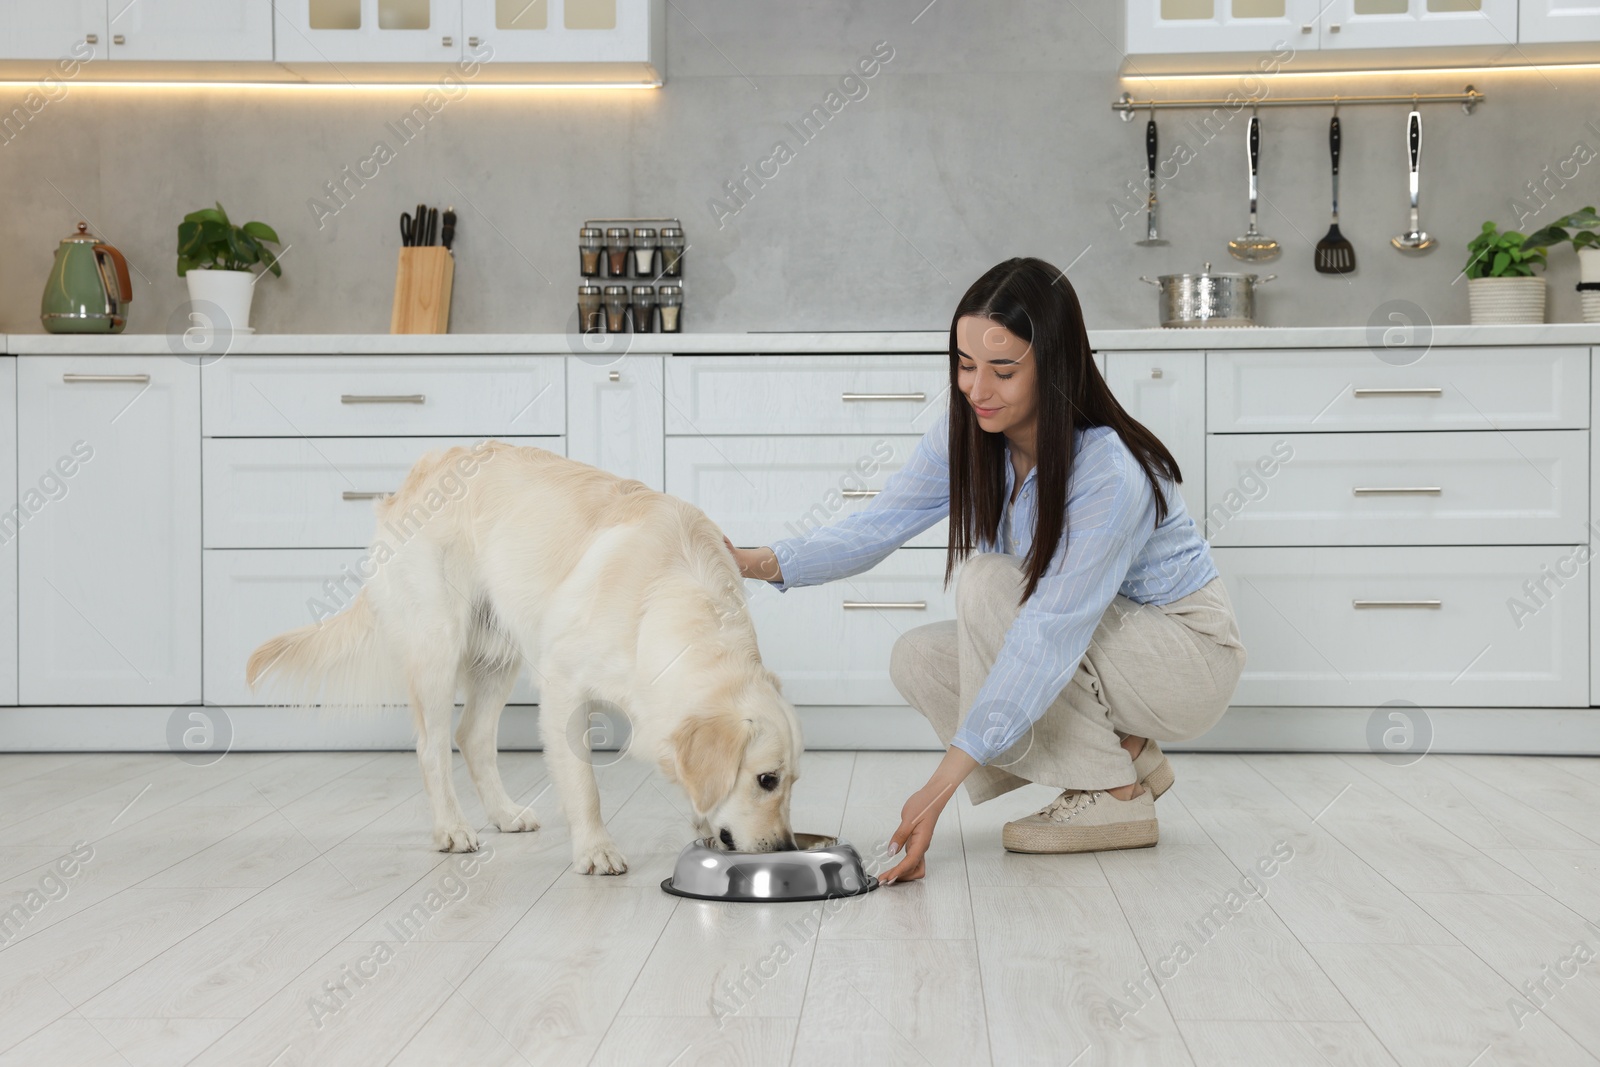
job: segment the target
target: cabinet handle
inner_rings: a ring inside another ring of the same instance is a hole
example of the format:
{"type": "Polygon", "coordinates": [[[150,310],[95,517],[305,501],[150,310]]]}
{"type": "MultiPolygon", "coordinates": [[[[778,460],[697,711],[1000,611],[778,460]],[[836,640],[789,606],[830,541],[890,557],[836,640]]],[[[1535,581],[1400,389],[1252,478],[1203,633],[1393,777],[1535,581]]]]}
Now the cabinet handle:
{"type": "Polygon", "coordinates": [[[347,491],[342,492],[342,499],[346,501],[361,501],[385,498],[391,496],[393,492],[377,491],[347,491]]]}
{"type": "Polygon", "coordinates": [[[90,33],[85,36],[86,43],[93,45],[98,43],[98,34],[90,33]]]}
{"type": "Polygon", "coordinates": [[[1353,487],[1352,491],[1354,495],[1439,495],[1443,492],[1441,487],[1418,486],[1420,487],[1353,487]]]}
{"type": "Polygon", "coordinates": [[[1436,599],[1402,600],[1378,600],[1352,599],[1353,608],[1423,608],[1436,609],[1441,607],[1442,602],[1436,599]]]}
{"type": "Polygon", "coordinates": [[[608,373],[608,379],[613,382],[620,381],[620,372],[613,370],[608,373]]]}
{"type": "Polygon", "coordinates": [[[1313,31],[1313,24],[1302,24],[1300,31],[1303,34],[1311,34],[1313,31]]]}
{"type": "Polygon", "coordinates": [[[902,400],[922,401],[926,399],[924,392],[905,393],[855,393],[847,392],[842,394],[842,401],[855,401],[902,400]]]}
{"type": "Polygon", "coordinates": [[[479,47],[481,42],[480,38],[476,36],[469,36],[468,41],[469,46],[475,49],[479,47]]]}
{"type": "Polygon", "coordinates": [[[346,405],[357,404],[415,404],[420,405],[425,403],[425,395],[421,394],[397,395],[372,395],[342,394],[341,403],[346,405]]]}
{"type": "Polygon", "coordinates": [[[111,383],[149,384],[150,380],[150,374],[91,374],[63,373],[63,382],[70,384],[96,382],[111,383]]]}
{"type": "Polygon", "coordinates": [[[1364,388],[1357,387],[1352,390],[1352,395],[1358,397],[1366,396],[1395,395],[1420,396],[1442,396],[1442,387],[1420,387],[1364,388]]]}
{"type": "Polygon", "coordinates": [[[114,45],[125,45],[126,41],[124,34],[117,34],[113,36],[112,41],[114,45]]]}
{"type": "Polygon", "coordinates": [[[1159,379],[1163,378],[1163,370],[1158,367],[1156,368],[1152,368],[1150,376],[1153,379],[1159,379]]]}
{"type": "Polygon", "coordinates": [[[878,489],[843,489],[840,494],[845,498],[873,498],[882,491],[878,489]]]}
{"type": "Polygon", "coordinates": [[[1341,25],[1336,23],[1330,24],[1329,29],[1329,33],[1339,33],[1341,30],[1341,25]]]}
{"type": "Polygon", "coordinates": [[[926,610],[926,601],[916,601],[893,602],[885,601],[853,601],[847,600],[842,602],[842,606],[845,610],[862,609],[874,610],[879,609],[893,609],[926,610]]]}
{"type": "Polygon", "coordinates": [[[449,36],[443,36],[441,42],[443,47],[453,47],[453,37],[449,36]]]}

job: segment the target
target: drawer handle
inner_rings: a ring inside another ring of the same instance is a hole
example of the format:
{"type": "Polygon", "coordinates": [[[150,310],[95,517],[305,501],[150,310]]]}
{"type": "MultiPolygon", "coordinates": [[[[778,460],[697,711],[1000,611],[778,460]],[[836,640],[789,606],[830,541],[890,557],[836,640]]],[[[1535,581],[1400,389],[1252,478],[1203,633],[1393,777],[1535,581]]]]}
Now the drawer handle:
{"type": "Polygon", "coordinates": [[[1352,395],[1357,397],[1368,396],[1442,396],[1442,387],[1408,387],[1366,388],[1358,387],[1352,389],[1352,395]]]}
{"type": "Polygon", "coordinates": [[[1441,607],[1442,602],[1436,599],[1404,600],[1373,600],[1355,599],[1351,601],[1354,608],[1425,608],[1436,609],[1441,607]]]}
{"type": "Polygon", "coordinates": [[[878,489],[843,489],[840,494],[845,498],[873,498],[882,491],[878,489]]]}
{"type": "Polygon", "coordinates": [[[925,601],[910,601],[898,602],[876,601],[853,601],[847,600],[842,602],[842,607],[847,610],[905,609],[910,610],[926,610],[927,605],[925,601]]]}
{"type": "Polygon", "coordinates": [[[342,394],[341,399],[341,404],[415,404],[420,405],[425,403],[425,396],[421,394],[395,395],[372,395],[342,394]]]}
{"type": "Polygon", "coordinates": [[[150,374],[91,374],[63,373],[63,381],[68,384],[98,382],[111,383],[149,384],[150,380],[150,374]]]}
{"type": "Polygon", "coordinates": [[[898,400],[913,401],[923,401],[927,398],[924,392],[904,393],[857,393],[847,392],[842,394],[842,401],[894,401],[898,400]]]}
{"type": "Polygon", "coordinates": [[[1417,487],[1352,487],[1353,495],[1439,495],[1443,492],[1441,487],[1431,486],[1421,486],[1417,487]]]}
{"type": "Polygon", "coordinates": [[[342,499],[346,501],[360,501],[380,499],[390,497],[393,492],[379,491],[347,491],[342,492],[342,499]]]}

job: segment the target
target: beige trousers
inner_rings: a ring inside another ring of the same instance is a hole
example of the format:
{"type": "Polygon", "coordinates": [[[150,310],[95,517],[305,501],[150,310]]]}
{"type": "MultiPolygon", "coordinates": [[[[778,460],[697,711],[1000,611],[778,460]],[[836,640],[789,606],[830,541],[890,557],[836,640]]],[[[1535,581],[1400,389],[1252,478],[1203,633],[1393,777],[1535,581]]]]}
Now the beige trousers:
{"type": "MultiPolygon", "coordinates": [[[[1136,781],[1132,761],[1119,742],[1125,734],[1175,742],[1201,735],[1223,717],[1240,677],[1246,658],[1227,591],[1218,577],[1188,596],[1164,605],[1140,604],[1118,594],[1106,611],[1075,674],[1031,730],[1007,751],[970,775],[966,783],[972,803],[980,803],[1033,781],[1061,789],[1110,789],[1136,781]]],[[[891,677],[902,696],[928,719],[942,743],[948,746],[996,660],[1015,616],[1024,579],[1017,556],[984,552],[968,557],[957,576],[956,619],[917,627],[900,636],[891,652],[891,677]]]]}

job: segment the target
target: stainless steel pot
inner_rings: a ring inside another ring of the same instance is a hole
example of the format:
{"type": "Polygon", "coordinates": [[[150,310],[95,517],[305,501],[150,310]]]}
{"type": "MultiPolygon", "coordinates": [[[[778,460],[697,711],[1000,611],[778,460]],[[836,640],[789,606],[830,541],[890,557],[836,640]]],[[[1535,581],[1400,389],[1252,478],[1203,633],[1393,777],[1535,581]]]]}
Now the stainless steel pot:
{"type": "Polygon", "coordinates": [[[1212,273],[1208,262],[1200,274],[1166,274],[1154,279],[1143,276],[1139,279],[1160,288],[1160,322],[1163,327],[1221,327],[1254,325],[1254,286],[1276,279],[1275,274],[1262,277],[1254,274],[1212,273]]]}

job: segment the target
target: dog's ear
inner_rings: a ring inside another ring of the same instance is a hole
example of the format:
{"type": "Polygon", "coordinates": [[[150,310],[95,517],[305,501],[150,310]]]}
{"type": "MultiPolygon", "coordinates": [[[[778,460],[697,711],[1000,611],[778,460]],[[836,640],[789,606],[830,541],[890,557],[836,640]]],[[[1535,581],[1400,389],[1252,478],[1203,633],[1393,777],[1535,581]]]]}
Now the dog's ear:
{"type": "Polygon", "coordinates": [[[752,734],[749,722],[730,716],[695,716],[685,720],[672,737],[676,776],[687,792],[696,812],[701,814],[711,811],[734,789],[740,765],[752,734]]]}

